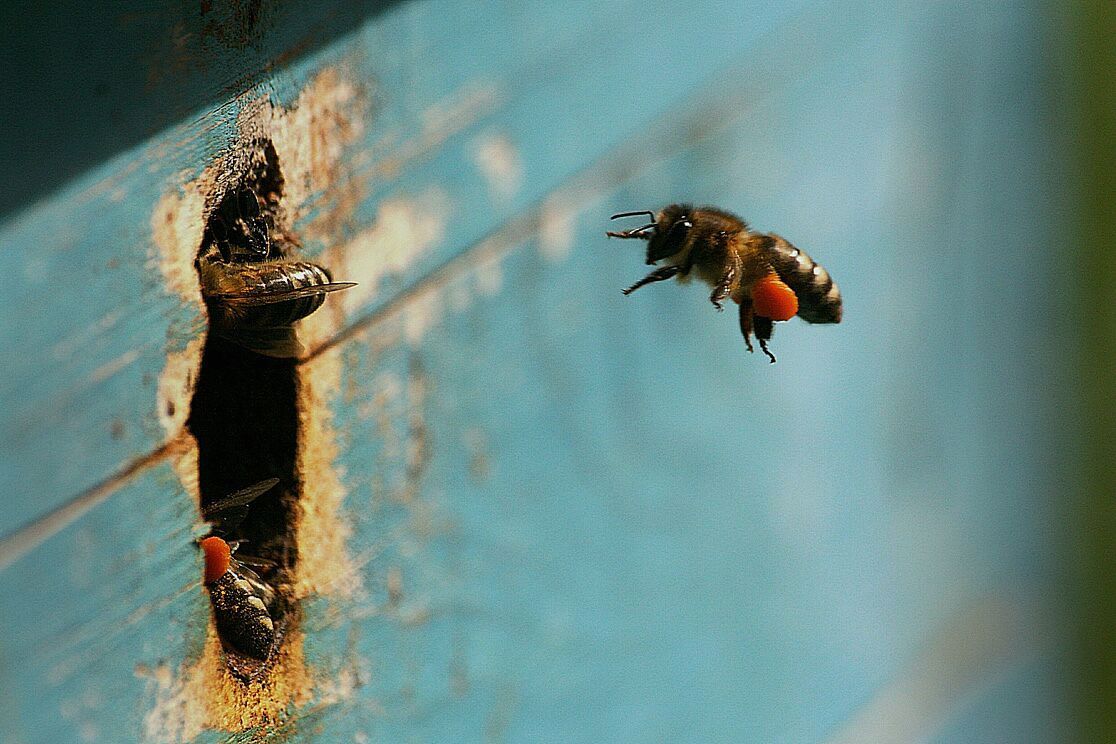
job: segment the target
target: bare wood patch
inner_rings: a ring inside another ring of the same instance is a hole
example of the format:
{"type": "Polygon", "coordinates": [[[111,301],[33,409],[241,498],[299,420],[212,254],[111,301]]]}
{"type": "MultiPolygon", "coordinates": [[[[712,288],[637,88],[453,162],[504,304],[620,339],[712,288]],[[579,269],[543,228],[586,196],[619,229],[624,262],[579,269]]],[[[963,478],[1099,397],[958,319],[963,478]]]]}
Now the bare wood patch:
{"type": "Polygon", "coordinates": [[[346,493],[337,464],[340,450],[333,425],[331,408],[340,391],[342,363],[340,353],[334,350],[299,368],[298,414],[300,436],[296,469],[303,486],[296,517],[296,529],[299,558],[294,584],[294,596],[300,599],[315,595],[329,597],[351,597],[361,590],[359,574],[353,567],[347,544],[351,533],[349,523],[342,518],[341,509],[346,493]]]}
{"type": "Polygon", "coordinates": [[[145,717],[144,732],[146,741],[174,743],[191,741],[207,729],[241,732],[256,730],[261,734],[290,720],[298,708],[311,701],[309,673],[303,657],[301,637],[292,638],[278,650],[272,673],[259,680],[246,684],[231,674],[225,662],[220,640],[211,624],[200,657],[176,673],[163,664],[153,669],[139,668],[136,675],[147,678],[155,691],[156,705],[145,717]]]}
{"type": "Polygon", "coordinates": [[[189,341],[183,350],[168,352],[166,363],[158,381],[156,414],[162,428],[168,438],[176,438],[182,434],[190,411],[190,402],[193,396],[205,338],[201,335],[189,341]]]}

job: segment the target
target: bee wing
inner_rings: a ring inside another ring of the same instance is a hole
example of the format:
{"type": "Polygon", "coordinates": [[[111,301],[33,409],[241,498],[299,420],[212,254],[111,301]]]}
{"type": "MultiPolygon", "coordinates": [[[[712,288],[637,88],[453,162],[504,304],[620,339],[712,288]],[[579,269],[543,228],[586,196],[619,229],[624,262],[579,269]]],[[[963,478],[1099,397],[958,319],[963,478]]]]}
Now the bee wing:
{"type": "Polygon", "coordinates": [[[231,507],[221,512],[219,516],[207,517],[207,521],[211,522],[214,526],[213,533],[219,536],[228,534],[235,529],[246,519],[249,509],[246,505],[245,506],[231,507]]]}
{"type": "Polygon", "coordinates": [[[271,292],[256,290],[250,292],[224,293],[212,294],[212,298],[229,305],[252,306],[280,303],[346,289],[355,286],[355,282],[332,282],[327,284],[271,292]]]}
{"type": "Polygon", "coordinates": [[[237,491],[230,495],[211,504],[203,509],[203,518],[208,520],[218,515],[222,512],[245,506],[275,486],[279,482],[279,478],[271,478],[237,491]]]}
{"type": "Polygon", "coordinates": [[[305,348],[298,339],[293,329],[289,327],[249,328],[221,328],[215,327],[211,330],[218,335],[239,346],[262,355],[280,359],[299,358],[305,353],[305,348]]]}
{"type": "MultiPolygon", "coordinates": [[[[274,588],[245,563],[244,556],[239,556],[235,560],[235,572],[252,586],[254,592],[270,610],[274,607],[277,596],[274,588]]],[[[265,559],[256,559],[262,563],[265,559]]],[[[262,566],[257,566],[263,570],[267,570],[262,566]]]]}
{"type": "Polygon", "coordinates": [[[235,558],[237,564],[235,567],[236,572],[251,583],[260,584],[266,584],[260,576],[253,570],[246,565],[245,556],[237,555],[235,558]]]}
{"type": "Polygon", "coordinates": [[[265,571],[271,571],[277,569],[279,564],[275,561],[260,557],[247,555],[238,553],[236,559],[240,565],[250,570],[250,568],[259,569],[265,571]]]}

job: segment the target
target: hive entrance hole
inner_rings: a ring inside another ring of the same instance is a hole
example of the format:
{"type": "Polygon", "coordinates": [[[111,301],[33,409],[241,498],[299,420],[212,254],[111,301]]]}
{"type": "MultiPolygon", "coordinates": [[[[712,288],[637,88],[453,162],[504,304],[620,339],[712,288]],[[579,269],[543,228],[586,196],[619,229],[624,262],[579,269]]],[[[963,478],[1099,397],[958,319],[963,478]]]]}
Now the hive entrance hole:
{"type": "Polygon", "coordinates": [[[295,360],[261,356],[218,336],[210,335],[206,342],[187,426],[197,441],[199,488],[203,510],[234,492],[267,479],[278,478],[280,483],[251,502],[244,520],[232,528],[226,539],[241,541],[241,552],[276,562],[281,570],[290,571],[297,556],[293,538],[293,509],[300,488],[295,468],[298,435],[295,360]]]}
{"type": "MultiPolygon", "coordinates": [[[[277,484],[251,502],[243,519],[217,533],[224,539],[240,543],[236,555],[263,559],[265,567],[254,570],[278,591],[279,603],[272,615],[277,625],[287,622],[292,609],[285,592],[297,558],[294,530],[296,505],[301,491],[296,466],[298,430],[296,359],[265,356],[213,332],[212,320],[206,340],[186,426],[197,442],[199,487],[202,512],[236,491],[270,479],[279,479],[277,484]]],[[[273,146],[267,142],[258,145],[256,161],[234,188],[229,188],[210,211],[198,257],[213,253],[220,241],[223,254],[246,255],[251,252],[247,243],[254,238],[242,222],[230,217],[237,213],[240,196],[246,189],[259,196],[260,224],[266,225],[270,256],[274,259],[286,255],[287,235],[276,223],[284,184],[273,146]]]]}

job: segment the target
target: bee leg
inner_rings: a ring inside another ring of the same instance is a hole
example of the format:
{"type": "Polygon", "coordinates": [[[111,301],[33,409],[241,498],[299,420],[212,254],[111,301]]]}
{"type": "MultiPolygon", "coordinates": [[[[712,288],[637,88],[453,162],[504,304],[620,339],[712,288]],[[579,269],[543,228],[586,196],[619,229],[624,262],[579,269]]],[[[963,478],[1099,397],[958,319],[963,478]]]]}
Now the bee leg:
{"type": "Polygon", "coordinates": [[[751,341],[751,337],[753,329],[753,315],[752,304],[750,298],[746,298],[741,301],[739,308],[739,317],[740,327],[748,352],[755,352],[751,341]]]}
{"type": "Polygon", "coordinates": [[[262,257],[266,257],[270,251],[270,240],[269,227],[266,220],[261,217],[247,223],[247,248],[253,253],[262,257]]]}
{"type": "Polygon", "coordinates": [[[219,213],[215,213],[210,220],[208,231],[211,239],[225,261],[231,260],[232,249],[231,249],[228,226],[225,220],[219,213]]]}
{"type": "Polygon", "coordinates": [[[675,276],[679,271],[678,265],[668,265],[660,268],[652,272],[645,277],[626,289],[622,290],[623,294],[628,295],[644,285],[655,282],[667,280],[675,276]]]}
{"type": "Polygon", "coordinates": [[[736,276],[736,269],[733,265],[724,274],[714,288],[710,296],[710,300],[716,308],[718,312],[723,312],[724,308],[722,302],[729,294],[733,282],[736,276]]]}
{"type": "Polygon", "coordinates": [[[640,239],[649,240],[652,230],[655,226],[655,222],[641,227],[625,231],[607,231],[605,236],[625,239],[640,239]]]}
{"type": "Polygon", "coordinates": [[[768,348],[767,341],[773,336],[774,322],[769,318],[760,316],[756,316],[754,320],[755,326],[755,334],[762,350],[769,358],[771,363],[776,363],[776,358],[768,348]]]}

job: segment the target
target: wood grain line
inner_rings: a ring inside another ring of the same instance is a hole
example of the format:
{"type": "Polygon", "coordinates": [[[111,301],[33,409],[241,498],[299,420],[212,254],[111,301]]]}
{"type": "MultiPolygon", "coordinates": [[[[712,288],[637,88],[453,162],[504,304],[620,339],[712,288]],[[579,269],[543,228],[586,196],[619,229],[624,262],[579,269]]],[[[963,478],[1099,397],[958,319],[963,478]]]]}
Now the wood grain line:
{"type": "Polygon", "coordinates": [[[180,440],[176,439],[168,442],[144,456],[130,463],[111,477],[78,495],[56,509],[7,535],[0,537],[0,572],[92,509],[107,499],[110,495],[137,475],[162,461],[180,440]]]}

